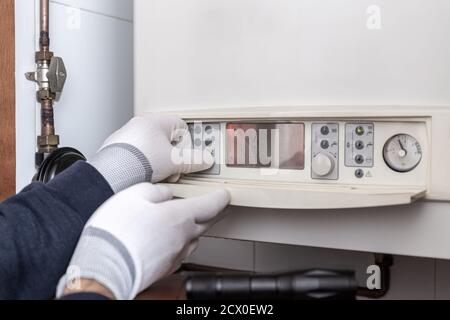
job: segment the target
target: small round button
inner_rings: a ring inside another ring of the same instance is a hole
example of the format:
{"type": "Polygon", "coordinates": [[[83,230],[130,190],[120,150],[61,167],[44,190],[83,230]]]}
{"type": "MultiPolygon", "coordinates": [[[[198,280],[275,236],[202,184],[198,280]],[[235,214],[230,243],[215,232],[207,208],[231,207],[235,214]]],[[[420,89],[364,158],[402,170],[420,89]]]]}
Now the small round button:
{"type": "Polygon", "coordinates": [[[325,150],[329,148],[329,142],[328,140],[324,140],[322,141],[321,142],[321,148],[325,150]]]}
{"type": "Polygon", "coordinates": [[[365,145],[364,142],[359,140],[359,142],[358,140],[355,144],[356,149],[360,150],[364,149],[365,145]]]}
{"type": "Polygon", "coordinates": [[[333,159],[328,155],[321,153],[312,159],[312,169],[313,173],[319,177],[324,177],[330,174],[334,169],[335,164],[333,159]]]}
{"type": "Polygon", "coordinates": [[[209,125],[208,124],[205,128],[205,132],[208,134],[211,134],[213,130],[213,128],[209,125]]]}
{"type": "Polygon", "coordinates": [[[357,155],[355,158],[355,162],[358,164],[362,164],[365,160],[363,156],[361,155],[357,155]]]}
{"type": "Polygon", "coordinates": [[[202,145],[202,140],[200,139],[195,139],[194,144],[196,147],[201,147],[202,145]]]}
{"type": "Polygon", "coordinates": [[[328,126],[323,126],[321,129],[321,133],[322,135],[327,136],[330,132],[330,130],[328,126]]]}
{"type": "Polygon", "coordinates": [[[360,126],[358,126],[355,131],[358,136],[360,136],[364,135],[365,131],[364,127],[360,126]]]}
{"type": "Polygon", "coordinates": [[[355,171],[355,176],[360,179],[364,177],[364,171],[361,169],[359,169],[355,171]]]}
{"type": "Polygon", "coordinates": [[[200,125],[195,125],[195,129],[194,129],[196,134],[201,134],[202,132],[202,126],[200,125]]]}

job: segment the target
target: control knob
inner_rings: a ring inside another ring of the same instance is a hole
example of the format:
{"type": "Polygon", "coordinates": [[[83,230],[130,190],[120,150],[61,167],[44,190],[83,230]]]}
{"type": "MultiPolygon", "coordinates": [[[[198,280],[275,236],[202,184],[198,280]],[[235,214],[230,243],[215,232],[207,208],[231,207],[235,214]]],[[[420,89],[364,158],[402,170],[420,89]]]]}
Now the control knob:
{"type": "Polygon", "coordinates": [[[313,173],[319,177],[325,177],[332,173],[335,167],[335,162],[333,158],[329,155],[322,153],[320,153],[314,157],[312,161],[312,169],[313,173]]]}

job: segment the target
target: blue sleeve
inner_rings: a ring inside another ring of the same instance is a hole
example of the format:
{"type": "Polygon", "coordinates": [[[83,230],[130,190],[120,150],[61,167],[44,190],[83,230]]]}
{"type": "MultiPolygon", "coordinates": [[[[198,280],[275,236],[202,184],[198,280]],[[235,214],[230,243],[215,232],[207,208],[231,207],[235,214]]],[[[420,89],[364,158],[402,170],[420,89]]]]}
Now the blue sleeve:
{"type": "Polygon", "coordinates": [[[84,301],[89,300],[106,301],[110,301],[112,300],[102,295],[100,295],[95,293],[91,293],[85,292],[87,293],[80,293],[68,295],[63,297],[59,299],[60,301],[73,300],[82,300],[84,301]]]}
{"type": "Polygon", "coordinates": [[[99,206],[113,195],[113,191],[100,173],[90,165],[84,162],[78,162],[47,184],[34,183],[27,187],[19,194],[0,204],[0,299],[50,299],[54,297],[57,284],[60,278],[65,272],[85,224],[90,217],[99,206]]]}

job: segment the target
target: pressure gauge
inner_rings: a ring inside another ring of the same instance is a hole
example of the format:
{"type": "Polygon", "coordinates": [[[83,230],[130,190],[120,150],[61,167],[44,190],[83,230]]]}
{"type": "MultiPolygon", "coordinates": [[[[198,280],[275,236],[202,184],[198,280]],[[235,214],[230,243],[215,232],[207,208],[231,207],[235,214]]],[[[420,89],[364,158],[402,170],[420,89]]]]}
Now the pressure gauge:
{"type": "Polygon", "coordinates": [[[389,139],[386,143],[384,147],[383,153],[386,164],[393,170],[399,172],[409,172],[418,166],[422,158],[422,150],[421,146],[417,140],[413,137],[409,135],[405,134],[399,134],[389,139]]]}

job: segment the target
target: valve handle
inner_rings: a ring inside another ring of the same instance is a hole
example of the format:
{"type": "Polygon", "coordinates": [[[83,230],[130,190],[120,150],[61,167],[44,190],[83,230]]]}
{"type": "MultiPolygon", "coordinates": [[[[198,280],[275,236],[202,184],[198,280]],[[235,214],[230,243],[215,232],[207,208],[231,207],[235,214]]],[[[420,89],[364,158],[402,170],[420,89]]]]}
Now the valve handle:
{"type": "Polygon", "coordinates": [[[67,73],[63,59],[59,57],[52,57],[47,75],[51,92],[57,94],[57,99],[63,90],[67,77],[67,73]]]}

